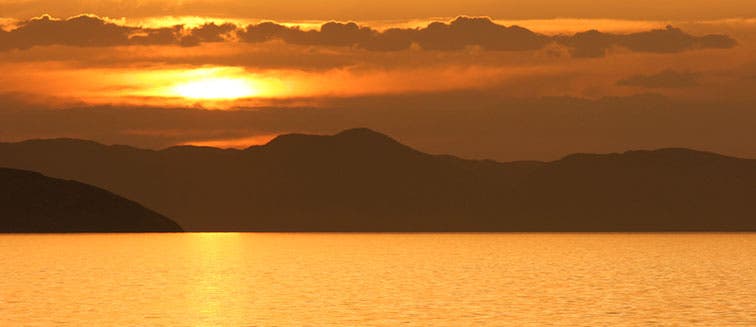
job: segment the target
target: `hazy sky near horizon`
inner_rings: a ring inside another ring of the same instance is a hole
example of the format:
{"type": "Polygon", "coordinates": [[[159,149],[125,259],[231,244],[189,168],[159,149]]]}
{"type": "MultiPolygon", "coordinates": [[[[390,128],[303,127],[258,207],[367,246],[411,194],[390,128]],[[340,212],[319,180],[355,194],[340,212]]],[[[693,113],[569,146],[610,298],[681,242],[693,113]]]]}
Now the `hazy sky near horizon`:
{"type": "Polygon", "coordinates": [[[756,2],[743,0],[703,1],[626,1],[542,0],[530,1],[492,0],[450,1],[267,1],[90,1],[0,0],[0,142],[32,138],[71,137],[148,147],[188,144],[241,147],[262,143],[279,133],[298,132],[327,133],[358,126],[377,128],[425,151],[499,160],[552,159],[574,152],[610,152],[639,148],[688,147],[754,158],[752,123],[756,115],[756,2]]]}
{"type": "Polygon", "coordinates": [[[46,13],[57,16],[67,17],[83,13],[112,17],[192,16],[240,18],[256,18],[280,20],[394,20],[439,17],[451,17],[459,15],[489,16],[500,19],[600,18],[643,20],[714,20],[718,19],[756,16],[756,3],[749,0],[721,0],[717,1],[703,0],[606,0],[598,2],[593,0],[470,0],[465,1],[447,0],[389,0],[379,1],[333,0],[311,1],[303,0],[253,1],[223,0],[88,0],[69,1],[47,0],[1,0],[0,5],[0,16],[26,18],[46,13]]]}

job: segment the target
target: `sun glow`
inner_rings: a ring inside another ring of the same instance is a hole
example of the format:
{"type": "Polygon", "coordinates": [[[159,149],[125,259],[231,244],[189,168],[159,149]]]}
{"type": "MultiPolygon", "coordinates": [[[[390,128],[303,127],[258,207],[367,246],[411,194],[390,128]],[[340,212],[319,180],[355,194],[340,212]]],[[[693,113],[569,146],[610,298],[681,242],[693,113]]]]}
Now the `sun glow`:
{"type": "Polygon", "coordinates": [[[173,90],[176,94],[182,97],[192,99],[203,99],[214,100],[233,99],[253,97],[260,93],[251,82],[241,78],[204,78],[198,80],[186,82],[175,86],[173,90]]]}

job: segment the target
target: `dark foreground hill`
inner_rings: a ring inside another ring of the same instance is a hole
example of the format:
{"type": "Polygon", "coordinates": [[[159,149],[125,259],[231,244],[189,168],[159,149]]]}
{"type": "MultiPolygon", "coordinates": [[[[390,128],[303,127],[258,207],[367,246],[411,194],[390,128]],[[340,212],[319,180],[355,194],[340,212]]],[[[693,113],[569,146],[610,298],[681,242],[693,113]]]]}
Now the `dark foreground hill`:
{"type": "Polygon", "coordinates": [[[93,232],[178,232],[182,229],[172,221],[135,203],[98,188],[77,182],[46,177],[40,174],[28,171],[0,168],[0,232],[21,233],[93,232]]]}
{"type": "Polygon", "coordinates": [[[199,147],[176,147],[156,151],[67,139],[41,140],[0,144],[0,165],[40,171],[48,175],[86,182],[124,195],[170,216],[189,231],[756,231],[756,161],[682,149],[670,149],[601,155],[573,155],[554,162],[527,162],[499,163],[425,154],[405,146],[386,136],[366,129],[353,129],[331,136],[283,135],[264,145],[242,150],[227,150],[199,147]]]}

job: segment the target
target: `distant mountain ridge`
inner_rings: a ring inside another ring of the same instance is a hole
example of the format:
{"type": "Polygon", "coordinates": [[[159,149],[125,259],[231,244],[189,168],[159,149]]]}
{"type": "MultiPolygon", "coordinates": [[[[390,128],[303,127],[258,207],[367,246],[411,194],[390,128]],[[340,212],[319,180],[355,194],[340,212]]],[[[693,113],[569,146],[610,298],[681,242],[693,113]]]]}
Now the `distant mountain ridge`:
{"type": "Polygon", "coordinates": [[[0,233],[51,233],[74,232],[181,232],[181,228],[173,221],[136,203],[92,186],[77,182],[46,177],[38,173],[14,169],[0,168],[0,233]]]}
{"type": "Polygon", "coordinates": [[[664,149],[652,151],[630,151],[619,154],[575,154],[553,162],[522,162],[502,163],[486,160],[465,160],[451,156],[425,154],[380,133],[367,129],[350,129],[334,135],[287,134],[277,137],[266,144],[241,150],[183,146],[156,151],[67,139],[37,140],[14,143],[0,143],[0,166],[34,170],[52,176],[82,181],[124,195],[173,218],[188,231],[703,231],[756,231],[756,160],[740,159],[686,149],[664,149]]]}

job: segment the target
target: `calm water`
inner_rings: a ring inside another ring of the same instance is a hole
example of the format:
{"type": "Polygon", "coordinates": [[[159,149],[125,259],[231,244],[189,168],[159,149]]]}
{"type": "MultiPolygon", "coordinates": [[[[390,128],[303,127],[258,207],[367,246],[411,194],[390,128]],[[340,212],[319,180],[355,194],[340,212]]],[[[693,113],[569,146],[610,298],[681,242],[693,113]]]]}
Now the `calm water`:
{"type": "Polygon", "coordinates": [[[131,234],[125,235],[0,235],[0,326],[398,326],[402,325],[425,326],[594,326],[603,325],[756,326],[756,234],[291,234],[180,234],[158,235],[131,234]]]}

